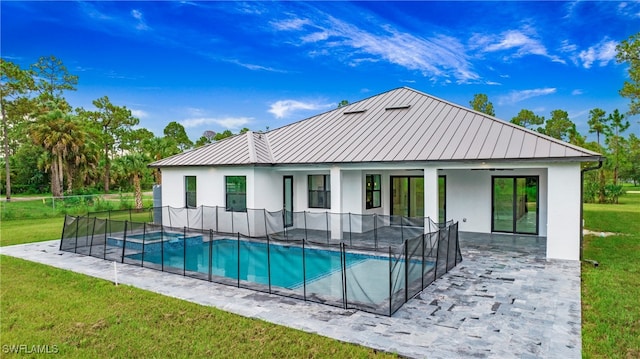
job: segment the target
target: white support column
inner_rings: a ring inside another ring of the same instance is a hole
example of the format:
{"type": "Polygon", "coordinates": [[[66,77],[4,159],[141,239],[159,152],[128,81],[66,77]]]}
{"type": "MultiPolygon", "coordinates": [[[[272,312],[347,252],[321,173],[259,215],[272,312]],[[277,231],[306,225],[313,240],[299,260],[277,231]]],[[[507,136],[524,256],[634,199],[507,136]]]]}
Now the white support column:
{"type": "MultiPolygon", "coordinates": [[[[424,167],[424,216],[430,218],[433,222],[438,222],[439,218],[439,207],[438,172],[436,167],[424,167]]],[[[425,232],[429,231],[429,224],[427,220],[424,227],[425,232]]]]}
{"type": "Polygon", "coordinates": [[[579,163],[570,163],[568,164],[554,164],[548,167],[548,182],[547,241],[547,258],[575,260],[579,260],[580,233],[580,167],[579,163]]]}
{"type": "Polygon", "coordinates": [[[331,205],[331,239],[342,239],[342,219],[340,215],[343,209],[342,202],[342,172],[339,166],[332,166],[330,172],[331,205]]]}

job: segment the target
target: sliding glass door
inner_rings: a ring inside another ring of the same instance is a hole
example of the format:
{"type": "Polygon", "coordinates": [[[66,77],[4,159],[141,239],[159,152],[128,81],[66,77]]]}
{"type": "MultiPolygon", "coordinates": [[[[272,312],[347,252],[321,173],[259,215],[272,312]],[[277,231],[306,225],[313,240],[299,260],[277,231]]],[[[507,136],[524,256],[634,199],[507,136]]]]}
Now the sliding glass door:
{"type": "Polygon", "coordinates": [[[400,177],[392,176],[391,181],[392,205],[391,214],[406,217],[424,217],[424,177],[416,177],[404,176],[400,177]]]}
{"type": "Polygon", "coordinates": [[[525,234],[538,234],[538,177],[531,176],[521,177],[492,177],[492,232],[501,232],[525,234]]]}

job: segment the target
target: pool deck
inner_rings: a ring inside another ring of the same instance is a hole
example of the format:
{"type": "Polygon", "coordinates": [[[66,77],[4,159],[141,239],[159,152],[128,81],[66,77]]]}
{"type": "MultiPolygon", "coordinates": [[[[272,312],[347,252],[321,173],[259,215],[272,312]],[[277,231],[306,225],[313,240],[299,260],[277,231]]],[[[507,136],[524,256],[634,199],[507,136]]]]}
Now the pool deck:
{"type": "MultiPolygon", "coordinates": [[[[118,279],[120,283],[278,324],[408,357],[451,358],[581,358],[581,324],[580,265],[579,261],[545,260],[545,239],[530,236],[490,235],[460,232],[463,262],[439,279],[390,317],[337,308],[223,285],[131,265],[117,264],[118,279]]],[[[114,277],[114,263],[92,257],[58,251],[59,240],[0,248],[0,254],[16,257],[112,281],[114,277]]]]}

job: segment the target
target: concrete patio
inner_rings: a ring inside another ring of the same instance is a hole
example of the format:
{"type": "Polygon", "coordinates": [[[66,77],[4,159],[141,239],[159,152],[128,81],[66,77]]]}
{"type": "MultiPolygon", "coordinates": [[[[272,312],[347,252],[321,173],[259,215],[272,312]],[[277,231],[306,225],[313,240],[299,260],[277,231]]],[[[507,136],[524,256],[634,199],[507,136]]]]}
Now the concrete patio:
{"type": "MultiPolygon", "coordinates": [[[[581,358],[581,344],[580,262],[576,261],[545,260],[546,239],[530,236],[492,235],[460,232],[463,262],[407,303],[390,318],[352,310],[346,310],[218,284],[130,265],[117,264],[118,282],[235,313],[369,347],[410,357],[447,358],[535,358],[544,357],[581,358]]],[[[58,250],[59,240],[0,248],[0,254],[7,255],[70,270],[110,281],[114,281],[114,268],[112,262],[58,250]]]]}

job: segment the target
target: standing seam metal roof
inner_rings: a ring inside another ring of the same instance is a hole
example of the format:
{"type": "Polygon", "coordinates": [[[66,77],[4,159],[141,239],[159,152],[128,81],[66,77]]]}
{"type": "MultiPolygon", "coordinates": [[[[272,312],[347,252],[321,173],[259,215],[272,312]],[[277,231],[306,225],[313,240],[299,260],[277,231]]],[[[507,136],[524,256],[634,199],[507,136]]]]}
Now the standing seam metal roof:
{"type": "Polygon", "coordinates": [[[303,164],[326,163],[383,162],[439,161],[466,160],[568,159],[586,161],[600,158],[600,154],[558,140],[409,88],[403,87],[374,96],[265,133],[248,132],[152,163],[151,167],[269,164],[303,164]]]}

